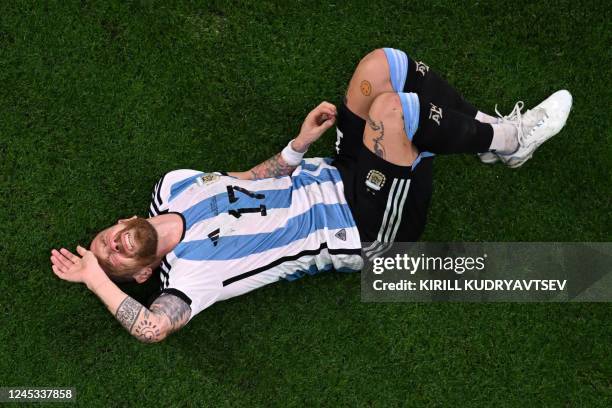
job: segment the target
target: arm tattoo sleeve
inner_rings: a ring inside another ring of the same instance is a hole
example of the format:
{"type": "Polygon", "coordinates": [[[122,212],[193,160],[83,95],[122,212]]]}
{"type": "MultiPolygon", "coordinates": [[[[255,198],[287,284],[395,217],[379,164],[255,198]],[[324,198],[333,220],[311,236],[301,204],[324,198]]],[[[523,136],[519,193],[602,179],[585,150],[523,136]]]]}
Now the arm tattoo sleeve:
{"type": "Polygon", "coordinates": [[[288,165],[282,158],[280,153],[279,153],[262,163],[258,165],[251,169],[251,174],[254,180],[255,179],[278,177],[288,175],[297,167],[288,165]]]}
{"type": "Polygon", "coordinates": [[[167,294],[163,294],[154,301],[150,308],[151,312],[154,314],[167,317],[170,323],[170,328],[169,333],[176,331],[186,324],[191,314],[191,309],[189,305],[177,296],[167,294]]]}

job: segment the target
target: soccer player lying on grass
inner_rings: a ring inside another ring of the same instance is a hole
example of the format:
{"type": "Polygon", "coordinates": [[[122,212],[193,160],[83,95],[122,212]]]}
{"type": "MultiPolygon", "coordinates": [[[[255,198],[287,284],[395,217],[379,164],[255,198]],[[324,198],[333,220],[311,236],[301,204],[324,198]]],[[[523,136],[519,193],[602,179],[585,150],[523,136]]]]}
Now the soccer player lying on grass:
{"type": "Polygon", "coordinates": [[[226,173],[179,170],[168,172],[155,185],[147,219],[137,218],[125,219],[99,233],[93,240],[89,250],[77,246],[78,256],[65,249],[51,251],[52,270],[61,279],[83,283],[103,301],[109,310],[132,335],[145,342],[157,342],[182,327],[199,312],[216,302],[240,295],[283,278],[291,280],[324,270],[357,271],[363,267],[364,258],[371,259],[384,253],[394,241],[410,242],[418,240],[424,229],[432,190],[432,164],[434,154],[477,153],[485,163],[500,161],[511,167],[519,167],[530,158],[538,146],[561,130],[569,114],[573,99],[568,91],[559,91],[534,108],[522,114],[523,102],[518,102],[510,115],[494,117],[476,109],[425,64],[411,59],[402,51],[388,48],[375,50],[362,59],[352,77],[344,101],[338,108],[325,101],[308,114],[297,137],[279,154],[245,172],[226,173]],[[161,293],[148,308],[128,296],[114,283],[131,280],[142,283],[155,272],[161,276],[161,293]],[[336,154],[333,159],[322,158],[302,159],[308,147],[337,122],[336,154]],[[372,243],[362,249],[362,242],[372,243]]]}

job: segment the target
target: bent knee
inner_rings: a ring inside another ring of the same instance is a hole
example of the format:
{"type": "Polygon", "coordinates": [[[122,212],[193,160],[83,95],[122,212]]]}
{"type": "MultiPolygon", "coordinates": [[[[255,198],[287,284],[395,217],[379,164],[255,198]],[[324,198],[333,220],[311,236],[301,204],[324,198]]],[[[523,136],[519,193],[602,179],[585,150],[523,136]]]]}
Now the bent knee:
{"type": "Polygon", "coordinates": [[[380,94],[375,98],[370,107],[368,114],[372,117],[388,117],[392,116],[401,115],[402,111],[402,107],[400,98],[398,94],[394,92],[385,92],[380,94]]]}
{"type": "Polygon", "coordinates": [[[356,71],[368,77],[370,80],[385,79],[388,75],[389,70],[386,56],[383,49],[375,49],[363,57],[358,64],[356,71]]]}
{"type": "Polygon", "coordinates": [[[386,58],[384,50],[382,48],[378,48],[373,50],[364,56],[360,61],[359,65],[378,65],[386,62],[386,58]]]}

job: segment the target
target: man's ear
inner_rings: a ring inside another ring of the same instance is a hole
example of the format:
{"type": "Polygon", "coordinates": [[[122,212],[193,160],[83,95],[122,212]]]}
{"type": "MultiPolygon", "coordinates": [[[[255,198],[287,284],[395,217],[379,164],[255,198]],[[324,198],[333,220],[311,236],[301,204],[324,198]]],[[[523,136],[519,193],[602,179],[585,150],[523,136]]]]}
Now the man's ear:
{"type": "Polygon", "coordinates": [[[152,268],[148,266],[141,269],[141,270],[137,272],[133,275],[133,279],[139,284],[143,283],[149,279],[152,274],[152,268]]]}
{"type": "Polygon", "coordinates": [[[124,219],[122,219],[118,220],[118,223],[121,224],[134,219],[138,217],[135,215],[130,218],[124,219]]]}

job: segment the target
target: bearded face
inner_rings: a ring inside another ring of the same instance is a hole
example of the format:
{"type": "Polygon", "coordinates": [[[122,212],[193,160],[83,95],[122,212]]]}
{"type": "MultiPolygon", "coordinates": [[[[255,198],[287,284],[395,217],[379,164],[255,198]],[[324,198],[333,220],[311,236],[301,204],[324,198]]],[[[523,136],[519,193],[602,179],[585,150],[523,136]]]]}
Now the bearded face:
{"type": "Polygon", "coordinates": [[[155,261],[158,239],[156,230],[148,221],[142,218],[133,218],[128,220],[121,220],[116,224],[98,233],[91,243],[90,249],[97,258],[100,265],[110,278],[117,281],[126,281],[133,280],[135,274],[150,266],[155,261]]]}

